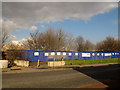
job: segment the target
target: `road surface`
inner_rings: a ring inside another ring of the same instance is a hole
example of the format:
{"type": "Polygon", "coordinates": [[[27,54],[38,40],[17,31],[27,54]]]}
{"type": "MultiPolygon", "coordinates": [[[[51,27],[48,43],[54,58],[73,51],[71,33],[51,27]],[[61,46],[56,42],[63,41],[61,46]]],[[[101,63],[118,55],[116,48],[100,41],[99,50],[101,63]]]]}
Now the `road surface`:
{"type": "MultiPolygon", "coordinates": [[[[88,85],[89,85],[92,87],[95,87],[90,85],[94,85],[96,86],[96,83],[100,83],[103,84],[104,87],[112,87],[112,85],[108,83],[104,82],[104,81],[112,79],[119,79],[120,74],[119,73],[120,68],[119,65],[108,65],[110,66],[93,67],[89,67],[75,68],[71,70],[67,70],[51,71],[39,72],[23,73],[19,73],[3,74],[2,76],[3,82],[2,80],[3,85],[2,83],[3,88],[77,88],[84,87],[88,85]]],[[[116,83],[114,86],[116,85],[117,87],[116,83]]],[[[100,86],[99,84],[98,86],[100,86]]]]}

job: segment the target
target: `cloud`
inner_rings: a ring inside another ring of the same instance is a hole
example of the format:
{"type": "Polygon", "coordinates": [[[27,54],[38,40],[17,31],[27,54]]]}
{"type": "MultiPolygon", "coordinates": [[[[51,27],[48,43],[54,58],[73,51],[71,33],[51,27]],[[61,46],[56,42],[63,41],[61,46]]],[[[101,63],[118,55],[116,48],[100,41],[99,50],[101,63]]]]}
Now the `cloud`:
{"type": "Polygon", "coordinates": [[[43,28],[46,26],[42,25],[39,27],[43,28]]]}
{"type": "Polygon", "coordinates": [[[37,27],[35,26],[31,26],[31,28],[30,29],[34,31],[35,30],[37,30],[37,27]]]}
{"type": "Polygon", "coordinates": [[[118,36],[113,38],[116,40],[120,40],[120,37],[118,36]]]}
{"type": "Polygon", "coordinates": [[[9,31],[13,31],[17,29],[18,28],[17,24],[12,21],[8,21],[10,20],[6,21],[2,20],[2,26],[3,30],[9,31]]]}
{"type": "Polygon", "coordinates": [[[11,42],[14,44],[18,45],[22,45],[22,42],[26,42],[24,41],[28,40],[24,38],[20,40],[12,40],[11,42]]]}
{"type": "MultiPolygon", "coordinates": [[[[32,26],[33,24],[40,23],[46,23],[59,21],[63,21],[67,19],[76,20],[85,20],[85,21],[90,19],[95,15],[102,14],[108,12],[112,9],[117,7],[117,3],[109,2],[105,3],[91,2],[56,2],[52,3],[46,2],[3,2],[3,8],[2,6],[3,12],[2,14],[4,16],[2,17],[8,20],[9,21],[5,22],[5,26],[7,29],[14,30],[18,28],[28,28],[32,26]]],[[[34,26],[33,29],[36,29],[34,26]]]]}
{"type": "Polygon", "coordinates": [[[12,40],[12,43],[18,45],[19,45],[19,41],[12,40]]]}
{"type": "Polygon", "coordinates": [[[14,39],[18,38],[14,35],[9,34],[9,38],[14,39]]]}
{"type": "Polygon", "coordinates": [[[28,25],[21,25],[16,22],[16,23],[12,21],[8,20],[4,21],[3,19],[2,21],[2,26],[3,30],[7,30],[8,32],[15,31],[17,29],[23,28],[26,29],[32,30],[36,30],[37,28],[38,27],[34,26],[29,25],[29,22],[28,25]]]}

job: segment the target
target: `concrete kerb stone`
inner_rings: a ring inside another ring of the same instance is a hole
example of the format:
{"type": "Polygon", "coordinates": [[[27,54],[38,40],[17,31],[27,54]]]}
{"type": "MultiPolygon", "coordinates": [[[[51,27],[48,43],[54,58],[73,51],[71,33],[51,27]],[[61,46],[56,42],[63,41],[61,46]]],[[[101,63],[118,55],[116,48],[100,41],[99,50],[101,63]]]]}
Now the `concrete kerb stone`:
{"type": "Polygon", "coordinates": [[[94,64],[82,65],[66,65],[63,67],[72,67],[70,68],[75,67],[84,67],[97,66],[104,66],[109,65],[118,64],[120,63],[107,63],[103,64],[94,64]]]}

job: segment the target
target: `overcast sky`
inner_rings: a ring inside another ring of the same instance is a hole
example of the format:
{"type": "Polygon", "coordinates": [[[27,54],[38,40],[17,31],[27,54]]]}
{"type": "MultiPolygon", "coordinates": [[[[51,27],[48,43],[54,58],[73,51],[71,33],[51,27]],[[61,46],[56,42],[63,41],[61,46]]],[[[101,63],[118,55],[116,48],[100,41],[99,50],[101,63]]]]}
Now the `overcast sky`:
{"type": "Polygon", "coordinates": [[[118,12],[117,3],[113,3],[107,2],[108,3],[88,2],[56,2],[58,3],[52,2],[7,2],[3,2],[2,12],[3,20],[2,18],[3,24],[3,28],[9,32],[13,38],[11,39],[15,42],[16,41],[23,40],[28,37],[30,32],[35,32],[33,31],[38,30],[41,32],[48,28],[48,27],[52,27],[56,29],[61,27],[63,28],[65,32],[67,32],[71,33],[76,37],[79,35],[83,36],[84,38],[89,40],[95,43],[101,40],[105,39],[106,36],[112,36],[116,38],[118,34],[118,12]]]}

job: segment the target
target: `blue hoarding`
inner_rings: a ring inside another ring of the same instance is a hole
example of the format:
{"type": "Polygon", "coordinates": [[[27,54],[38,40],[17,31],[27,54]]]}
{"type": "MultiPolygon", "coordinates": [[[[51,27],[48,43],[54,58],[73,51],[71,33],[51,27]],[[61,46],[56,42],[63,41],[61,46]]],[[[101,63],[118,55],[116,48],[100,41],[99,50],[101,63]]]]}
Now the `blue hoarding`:
{"type": "Polygon", "coordinates": [[[55,59],[56,60],[62,60],[63,57],[63,60],[75,60],[90,59],[101,59],[112,58],[116,58],[120,57],[120,52],[104,52],[106,53],[100,52],[84,52],[70,51],[47,51],[33,50],[22,50],[27,53],[27,57],[30,62],[37,62],[39,58],[40,63],[41,62],[45,62],[52,61],[55,59]]]}

